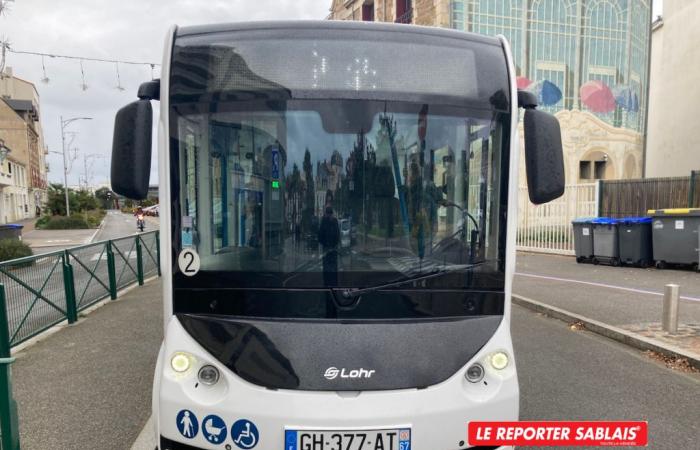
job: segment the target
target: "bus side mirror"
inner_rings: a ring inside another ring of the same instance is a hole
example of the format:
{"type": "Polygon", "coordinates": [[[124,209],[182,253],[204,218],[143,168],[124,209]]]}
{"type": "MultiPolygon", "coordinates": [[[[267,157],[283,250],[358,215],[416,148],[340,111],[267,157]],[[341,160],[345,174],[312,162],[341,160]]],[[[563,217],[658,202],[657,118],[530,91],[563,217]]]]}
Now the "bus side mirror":
{"type": "Polygon", "coordinates": [[[560,126],[558,121],[553,115],[535,109],[536,101],[532,102],[533,94],[521,95],[522,90],[518,96],[520,106],[525,107],[524,122],[525,156],[526,172],[529,196],[532,203],[541,204],[551,201],[563,195],[565,188],[565,174],[560,126]]]}
{"type": "Polygon", "coordinates": [[[113,140],[111,166],[111,175],[112,191],[131,199],[143,199],[147,196],[149,181],[151,161],[152,131],[152,107],[148,99],[140,99],[121,108],[116,114],[113,140]]]}

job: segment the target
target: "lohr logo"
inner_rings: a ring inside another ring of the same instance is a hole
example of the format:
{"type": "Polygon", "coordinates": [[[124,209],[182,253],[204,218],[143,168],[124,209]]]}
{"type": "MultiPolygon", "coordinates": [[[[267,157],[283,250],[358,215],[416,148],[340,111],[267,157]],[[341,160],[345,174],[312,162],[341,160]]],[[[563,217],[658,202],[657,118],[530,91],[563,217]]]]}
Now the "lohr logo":
{"type": "Polygon", "coordinates": [[[369,370],[362,368],[358,369],[346,370],[345,368],[339,369],[335,367],[330,367],[325,370],[324,377],[330,380],[336,379],[339,375],[341,379],[342,378],[349,378],[353,379],[362,378],[371,378],[375,371],[376,370],[369,370]]]}

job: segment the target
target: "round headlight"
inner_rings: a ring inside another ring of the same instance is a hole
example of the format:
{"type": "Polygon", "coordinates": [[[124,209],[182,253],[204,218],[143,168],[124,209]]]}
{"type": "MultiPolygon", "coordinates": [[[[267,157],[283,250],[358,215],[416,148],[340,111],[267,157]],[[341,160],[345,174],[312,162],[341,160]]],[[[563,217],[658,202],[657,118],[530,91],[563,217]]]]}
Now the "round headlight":
{"type": "Polygon", "coordinates": [[[210,386],[215,384],[218,382],[220,375],[218,370],[216,367],[209,365],[205,365],[199,370],[198,374],[198,378],[201,383],[210,386]]]}
{"type": "Polygon", "coordinates": [[[493,367],[498,370],[501,370],[508,366],[509,360],[508,355],[504,352],[496,352],[490,356],[490,362],[493,367]]]}
{"type": "Polygon", "coordinates": [[[475,363],[467,369],[465,376],[468,381],[474,383],[480,382],[484,376],[484,370],[482,365],[478,363],[475,363]]]}
{"type": "Polygon", "coordinates": [[[174,371],[179,373],[183,373],[190,369],[190,359],[189,355],[179,352],[175,353],[171,359],[171,366],[174,371]]]}

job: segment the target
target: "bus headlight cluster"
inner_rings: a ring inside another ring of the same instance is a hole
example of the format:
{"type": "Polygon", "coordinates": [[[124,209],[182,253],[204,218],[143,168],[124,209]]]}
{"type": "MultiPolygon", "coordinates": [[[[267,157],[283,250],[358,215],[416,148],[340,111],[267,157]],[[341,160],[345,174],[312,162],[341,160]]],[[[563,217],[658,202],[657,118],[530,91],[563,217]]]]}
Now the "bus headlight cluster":
{"type": "Polygon", "coordinates": [[[211,386],[217,383],[219,379],[220,375],[218,369],[211,365],[206,365],[201,367],[198,373],[198,381],[205,385],[211,386]]]}
{"type": "Polygon", "coordinates": [[[183,352],[177,352],[172,356],[171,361],[171,366],[174,371],[178,373],[183,373],[187,372],[190,368],[191,364],[191,356],[183,352]]]}
{"type": "Polygon", "coordinates": [[[468,368],[466,372],[465,376],[468,381],[472,383],[478,383],[483,379],[484,375],[484,369],[482,365],[478,363],[475,363],[468,368]]]}
{"type": "Polygon", "coordinates": [[[508,366],[509,360],[507,353],[503,352],[504,351],[500,351],[490,355],[489,360],[493,368],[498,370],[502,370],[508,366]]]}

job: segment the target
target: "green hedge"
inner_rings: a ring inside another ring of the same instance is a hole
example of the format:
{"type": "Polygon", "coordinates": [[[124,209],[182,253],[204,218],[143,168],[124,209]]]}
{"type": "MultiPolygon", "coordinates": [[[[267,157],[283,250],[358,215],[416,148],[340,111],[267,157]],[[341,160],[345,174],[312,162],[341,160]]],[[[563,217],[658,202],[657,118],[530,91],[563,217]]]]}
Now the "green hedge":
{"type": "Polygon", "coordinates": [[[70,217],[62,216],[44,216],[37,220],[35,224],[37,229],[53,230],[72,229],[82,229],[97,228],[107,213],[103,210],[92,210],[90,211],[79,212],[73,213],[70,217]]]}
{"type": "Polygon", "coordinates": [[[24,257],[33,255],[31,248],[23,242],[17,239],[0,239],[0,261],[5,261],[24,257]]]}
{"type": "Polygon", "coordinates": [[[43,229],[50,230],[80,229],[87,229],[91,228],[87,220],[81,215],[74,215],[69,217],[63,216],[55,216],[51,217],[49,221],[44,225],[43,229]]]}

